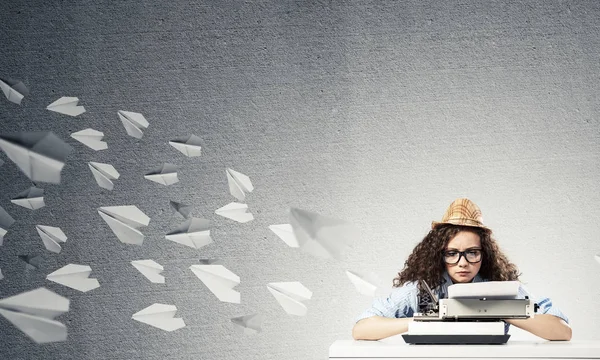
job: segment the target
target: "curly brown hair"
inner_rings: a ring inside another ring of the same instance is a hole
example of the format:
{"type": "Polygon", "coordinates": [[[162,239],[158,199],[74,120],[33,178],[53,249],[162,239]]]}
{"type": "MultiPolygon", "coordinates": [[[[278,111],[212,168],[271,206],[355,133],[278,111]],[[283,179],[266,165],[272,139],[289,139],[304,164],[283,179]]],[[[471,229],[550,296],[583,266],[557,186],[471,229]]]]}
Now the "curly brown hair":
{"type": "Polygon", "coordinates": [[[477,227],[461,226],[449,224],[439,224],[433,228],[413,250],[406,261],[402,270],[393,281],[393,287],[399,287],[408,282],[423,280],[433,289],[444,282],[443,275],[446,269],[442,254],[450,240],[461,231],[468,231],[476,233],[480,238],[482,250],[482,262],[479,274],[482,278],[492,281],[501,281],[518,280],[520,274],[517,267],[505,256],[493,238],[490,230],[477,227]]]}

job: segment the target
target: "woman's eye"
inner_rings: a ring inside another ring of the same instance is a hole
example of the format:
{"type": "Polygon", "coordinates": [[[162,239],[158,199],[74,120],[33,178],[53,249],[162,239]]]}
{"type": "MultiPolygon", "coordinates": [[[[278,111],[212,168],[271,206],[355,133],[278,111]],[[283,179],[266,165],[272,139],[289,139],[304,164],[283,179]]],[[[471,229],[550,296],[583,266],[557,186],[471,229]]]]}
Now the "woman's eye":
{"type": "Polygon", "coordinates": [[[450,257],[458,255],[457,254],[457,252],[448,252],[447,251],[446,256],[450,257]]]}

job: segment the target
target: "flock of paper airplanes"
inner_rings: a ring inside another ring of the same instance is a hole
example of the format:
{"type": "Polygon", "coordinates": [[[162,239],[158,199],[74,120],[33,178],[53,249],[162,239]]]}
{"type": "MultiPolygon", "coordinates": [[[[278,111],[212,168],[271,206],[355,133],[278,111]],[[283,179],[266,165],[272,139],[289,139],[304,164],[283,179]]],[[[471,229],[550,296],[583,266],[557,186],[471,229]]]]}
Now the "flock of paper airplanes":
{"type": "Polygon", "coordinates": [[[105,133],[89,128],[71,134],[71,137],[90,148],[96,151],[108,149],[108,146],[106,142],[102,141],[105,133]]]}
{"type": "Polygon", "coordinates": [[[0,300],[0,314],[34,341],[39,344],[44,343],[63,341],[67,340],[67,329],[65,325],[53,319],[69,310],[69,300],[45,288],[40,288],[0,300]]]}
{"type": "Polygon", "coordinates": [[[65,160],[68,154],[72,151],[72,147],[67,144],[51,132],[24,132],[12,135],[0,135],[0,149],[2,149],[10,160],[14,162],[19,168],[31,181],[35,182],[60,183],[60,173],[65,164],[65,160]]]}
{"type": "Polygon", "coordinates": [[[166,239],[192,248],[198,249],[213,242],[213,241],[210,235],[210,221],[206,219],[196,218],[192,217],[179,225],[176,229],[165,236],[166,239]]]}
{"type": "Polygon", "coordinates": [[[176,306],[156,303],[132,315],[132,319],[152,326],[167,331],[172,331],[177,330],[186,326],[184,320],[181,318],[174,318],[177,311],[176,306]]]}
{"type": "Polygon", "coordinates": [[[216,210],[215,214],[222,216],[241,223],[245,223],[250,221],[254,219],[253,214],[247,212],[248,208],[247,204],[232,202],[216,210]]]}
{"type": "Polygon", "coordinates": [[[301,302],[308,300],[312,297],[312,292],[299,282],[274,282],[267,285],[268,289],[282,307],[288,314],[300,316],[305,316],[307,312],[307,306],[301,302]]]}
{"type": "Polygon", "coordinates": [[[135,260],[130,263],[143,275],[150,281],[153,283],[165,283],[165,277],[159,274],[164,270],[163,266],[152,260],[135,260]]]}
{"type": "Polygon", "coordinates": [[[4,94],[8,101],[20,105],[22,100],[25,96],[29,95],[29,91],[25,85],[22,82],[10,79],[4,79],[0,78],[0,88],[4,94]]]}
{"type": "Polygon", "coordinates": [[[196,157],[201,156],[201,139],[197,136],[192,134],[188,136],[176,139],[169,141],[169,144],[182,153],[188,157],[196,157]]]}
{"type": "Polygon", "coordinates": [[[88,166],[90,169],[98,185],[102,188],[109,190],[113,190],[114,186],[113,180],[117,180],[120,176],[119,172],[111,165],[109,164],[94,162],[88,162],[88,166]]]}
{"type": "Polygon", "coordinates": [[[92,271],[91,267],[86,265],[69,264],[47,275],[46,279],[53,282],[57,283],[82,292],[86,292],[98,288],[100,285],[97,279],[93,278],[89,278],[89,276],[92,271]]]}
{"type": "Polygon", "coordinates": [[[163,165],[155,169],[144,176],[145,179],[167,186],[179,182],[177,175],[177,166],[173,164],[168,163],[164,163],[163,165]]]}
{"type": "Polygon", "coordinates": [[[240,284],[240,278],[222,265],[193,265],[189,268],[220,301],[239,304],[241,299],[240,293],[232,289],[236,286],[240,284]]]}
{"type": "Polygon", "coordinates": [[[119,110],[118,113],[119,118],[126,130],[127,134],[135,138],[140,139],[144,136],[142,130],[148,128],[149,124],[142,114],[134,112],[119,110]]]}
{"type": "Polygon", "coordinates": [[[44,197],[43,199],[44,190],[40,188],[34,186],[20,193],[11,200],[12,203],[32,210],[36,210],[45,206],[44,197]]]}
{"type": "Polygon", "coordinates": [[[55,253],[59,253],[62,249],[59,243],[66,243],[67,237],[64,233],[60,228],[56,227],[41,225],[36,225],[36,229],[38,233],[41,238],[46,249],[50,251],[55,253]]]}
{"type": "Polygon", "coordinates": [[[0,206],[0,246],[2,246],[4,237],[8,232],[8,228],[14,224],[15,220],[13,217],[0,206]]]}
{"type": "Polygon", "coordinates": [[[121,242],[128,244],[142,245],[144,236],[137,228],[149,225],[150,218],[134,205],[127,205],[123,206],[119,206],[99,207],[98,212],[121,242]]]}
{"type": "Polygon", "coordinates": [[[230,194],[240,201],[244,201],[246,196],[245,192],[252,192],[254,188],[249,177],[248,176],[233,170],[227,167],[226,172],[230,194]]]}
{"type": "Polygon", "coordinates": [[[61,97],[61,98],[47,106],[47,110],[75,117],[85,112],[85,108],[82,106],[78,106],[79,99],[76,97],[61,97]]]}
{"type": "Polygon", "coordinates": [[[241,329],[244,334],[249,335],[260,333],[262,330],[261,326],[263,321],[263,315],[254,313],[256,314],[252,314],[233,318],[230,320],[235,324],[241,329]]]}

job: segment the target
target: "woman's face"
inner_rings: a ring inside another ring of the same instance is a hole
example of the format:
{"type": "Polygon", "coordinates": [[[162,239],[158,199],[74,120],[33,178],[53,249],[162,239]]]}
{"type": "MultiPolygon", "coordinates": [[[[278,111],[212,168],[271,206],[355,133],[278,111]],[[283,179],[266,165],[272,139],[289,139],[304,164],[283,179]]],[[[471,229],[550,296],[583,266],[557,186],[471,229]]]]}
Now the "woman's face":
{"type": "Polygon", "coordinates": [[[448,243],[445,250],[444,257],[447,272],[454,283],[467,283],[472,281],[479,271],[481,267],[482,252],[480,237],[475,232],[467,231],[459,231],[448,243]]]}

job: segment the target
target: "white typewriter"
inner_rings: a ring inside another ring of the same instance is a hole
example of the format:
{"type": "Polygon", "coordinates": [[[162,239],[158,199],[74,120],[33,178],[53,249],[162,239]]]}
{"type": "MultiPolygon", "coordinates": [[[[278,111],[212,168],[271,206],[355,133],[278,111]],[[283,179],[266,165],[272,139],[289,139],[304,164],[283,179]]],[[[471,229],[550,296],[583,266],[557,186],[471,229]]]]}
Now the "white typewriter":
{"type": "Polygon", "coordinates": [[[505,344],[511,335],[505,334],[504,319],[526,319],[532,317],[537,310],[537,305],[529,298],[521,299],[517,298],[519,286],[519,281],[496,281],[473,283],[455,284],[448,287],[448,298],[438,299],[425,282],[419,281],[423,293],[419,297],[419,312],[414,314],[414,321],[409,323],[408,332],[402,335],[406,343],[415,344],[505,344]]]}

